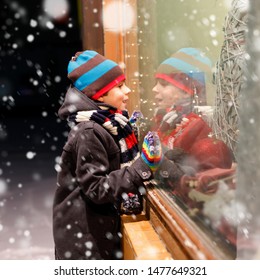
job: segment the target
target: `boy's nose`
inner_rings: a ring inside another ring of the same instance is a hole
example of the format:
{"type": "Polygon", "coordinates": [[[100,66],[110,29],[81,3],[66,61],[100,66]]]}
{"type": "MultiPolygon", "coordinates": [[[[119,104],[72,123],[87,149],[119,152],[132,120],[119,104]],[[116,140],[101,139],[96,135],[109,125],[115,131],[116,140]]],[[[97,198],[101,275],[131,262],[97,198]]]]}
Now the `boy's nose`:
{"type": "Polygon", "coordinates": [[[131,91],[131,89],[129,87],[125,86],[124,88],[125,94],[129,94],[131,91]]]}
{"type": "Polygon", "coordinates": [[[156,93],[158,92],[157,85],[157,83],[152,89],[153,92],[156,93]]]}

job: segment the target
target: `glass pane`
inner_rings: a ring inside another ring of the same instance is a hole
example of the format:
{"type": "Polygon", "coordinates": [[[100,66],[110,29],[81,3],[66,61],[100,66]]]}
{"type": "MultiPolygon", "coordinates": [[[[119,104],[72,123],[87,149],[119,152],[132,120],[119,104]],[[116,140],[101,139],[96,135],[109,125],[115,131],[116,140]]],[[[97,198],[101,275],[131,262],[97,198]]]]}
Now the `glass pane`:
{"type": "MultiPolygon", "coordinates": [[[[246,23],[247,19],[246,4],[236,1],[181,0],[177,1],[166,0],[155,0],[153,10],[139,6],[139,28],[142,32],[142,43],[139,47],[141,53],[146,49],[147,55],[152,53],[147,48],[146,42],[151,40],[151,35],[147,29],[147,25],[155,30],[154,34],[153,49],[156,57],[151,57],[151,64],[145,68],[153,78],[149,84],[141,72],[142,102],[142,110],[148,113],[149,117],[144,120],[143,135],[149,130],[156,131],[160,138],[163,149],[164,159],[156,172],[155,184],[171,202],[179,204],[191,219],[217,242],[220,242],[231,250],[235,250],[236,244],[236,217],[235,212],[236,166],[236,149],[238,129],[238,97],[244,85],[243,74],[246,23]]],[[[140,59],[140,69],[145,72],[144,61],[140,59]]]]}

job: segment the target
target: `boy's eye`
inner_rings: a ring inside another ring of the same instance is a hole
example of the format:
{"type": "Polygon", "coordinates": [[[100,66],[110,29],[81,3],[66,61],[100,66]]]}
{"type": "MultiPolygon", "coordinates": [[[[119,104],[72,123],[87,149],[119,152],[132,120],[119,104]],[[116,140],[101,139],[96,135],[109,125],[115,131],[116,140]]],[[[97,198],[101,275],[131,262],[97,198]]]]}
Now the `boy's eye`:
{"type": "Polygon", "coordinates": [[[162,86],[166,86],[169,85],[169,82],[166,81],[162,79],[158,79],[158,81],[162,86]]]}

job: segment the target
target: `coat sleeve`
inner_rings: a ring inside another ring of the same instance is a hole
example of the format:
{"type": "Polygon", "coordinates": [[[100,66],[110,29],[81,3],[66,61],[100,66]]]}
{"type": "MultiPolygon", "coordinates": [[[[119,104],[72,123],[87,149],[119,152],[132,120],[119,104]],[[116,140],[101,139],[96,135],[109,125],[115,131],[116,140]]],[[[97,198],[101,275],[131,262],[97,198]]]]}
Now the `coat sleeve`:
{"type": "Polygon", "coordinates": [[[149,167],[139,158],[129,167],[120,168],[120,152],[118,147],[110,134],[99,129],[95,129],[95,125],[91,128],[86,128],[83,130],[78,132],[78,136],[75,138],[74,145],[74,149],[76,153],[76,177],[80,187],[83,192],[90,200],[96,204],[101,204],[110,202],[114,202],[120,198],[123,193],[131,192],[136,193],[139,187],[143,186],[143,182],[152,179],[152,173],[149,167]]]}
{"type": "Polygon", "coordinates": [[[173,190],[178,186],[179,182],[183,175],[187,174],[187,175],[191,176],[195,174],[195,169],[191,166],[186,165],[176,162],[172,159],[169,159],[165,156],[161,165],[154,175],[158,185],[161,187],[166,188],[173,190]]]}

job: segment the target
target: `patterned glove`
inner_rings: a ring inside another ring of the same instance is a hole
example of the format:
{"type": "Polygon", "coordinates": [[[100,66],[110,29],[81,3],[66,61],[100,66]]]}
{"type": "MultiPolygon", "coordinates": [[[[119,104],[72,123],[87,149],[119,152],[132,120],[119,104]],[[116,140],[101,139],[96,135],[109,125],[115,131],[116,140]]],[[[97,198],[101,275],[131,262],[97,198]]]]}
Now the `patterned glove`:
{"type": "Polygon", "coordinates": [[[159,137],[157,133],[149,131],[145,137],[143,143],[142,148],[141,157],[144,161],[151,169],[152,171],[156,171],[159,166],[161,163],[163,158],[162,149],[159,137]]]}
{"type": "Polygon", "coordinates": [[[129,193],[123,197],[123,200],[121,206],[121,212],[122,214],[131,215],[136,215],[141,213],[143,209],[142,200],[142,196],[140,195],[135,194],[131,193],[129,193]]]}
{"type": "Polygon", "coordinates": [[[143,120],[143,114],[139,111],[134,111],[129,120],[130,123],[133,129],[135,135],[138,141],[139,143],[140,141],[140,133],[139,129],[140,131],[141,120],[143,120]]]}

